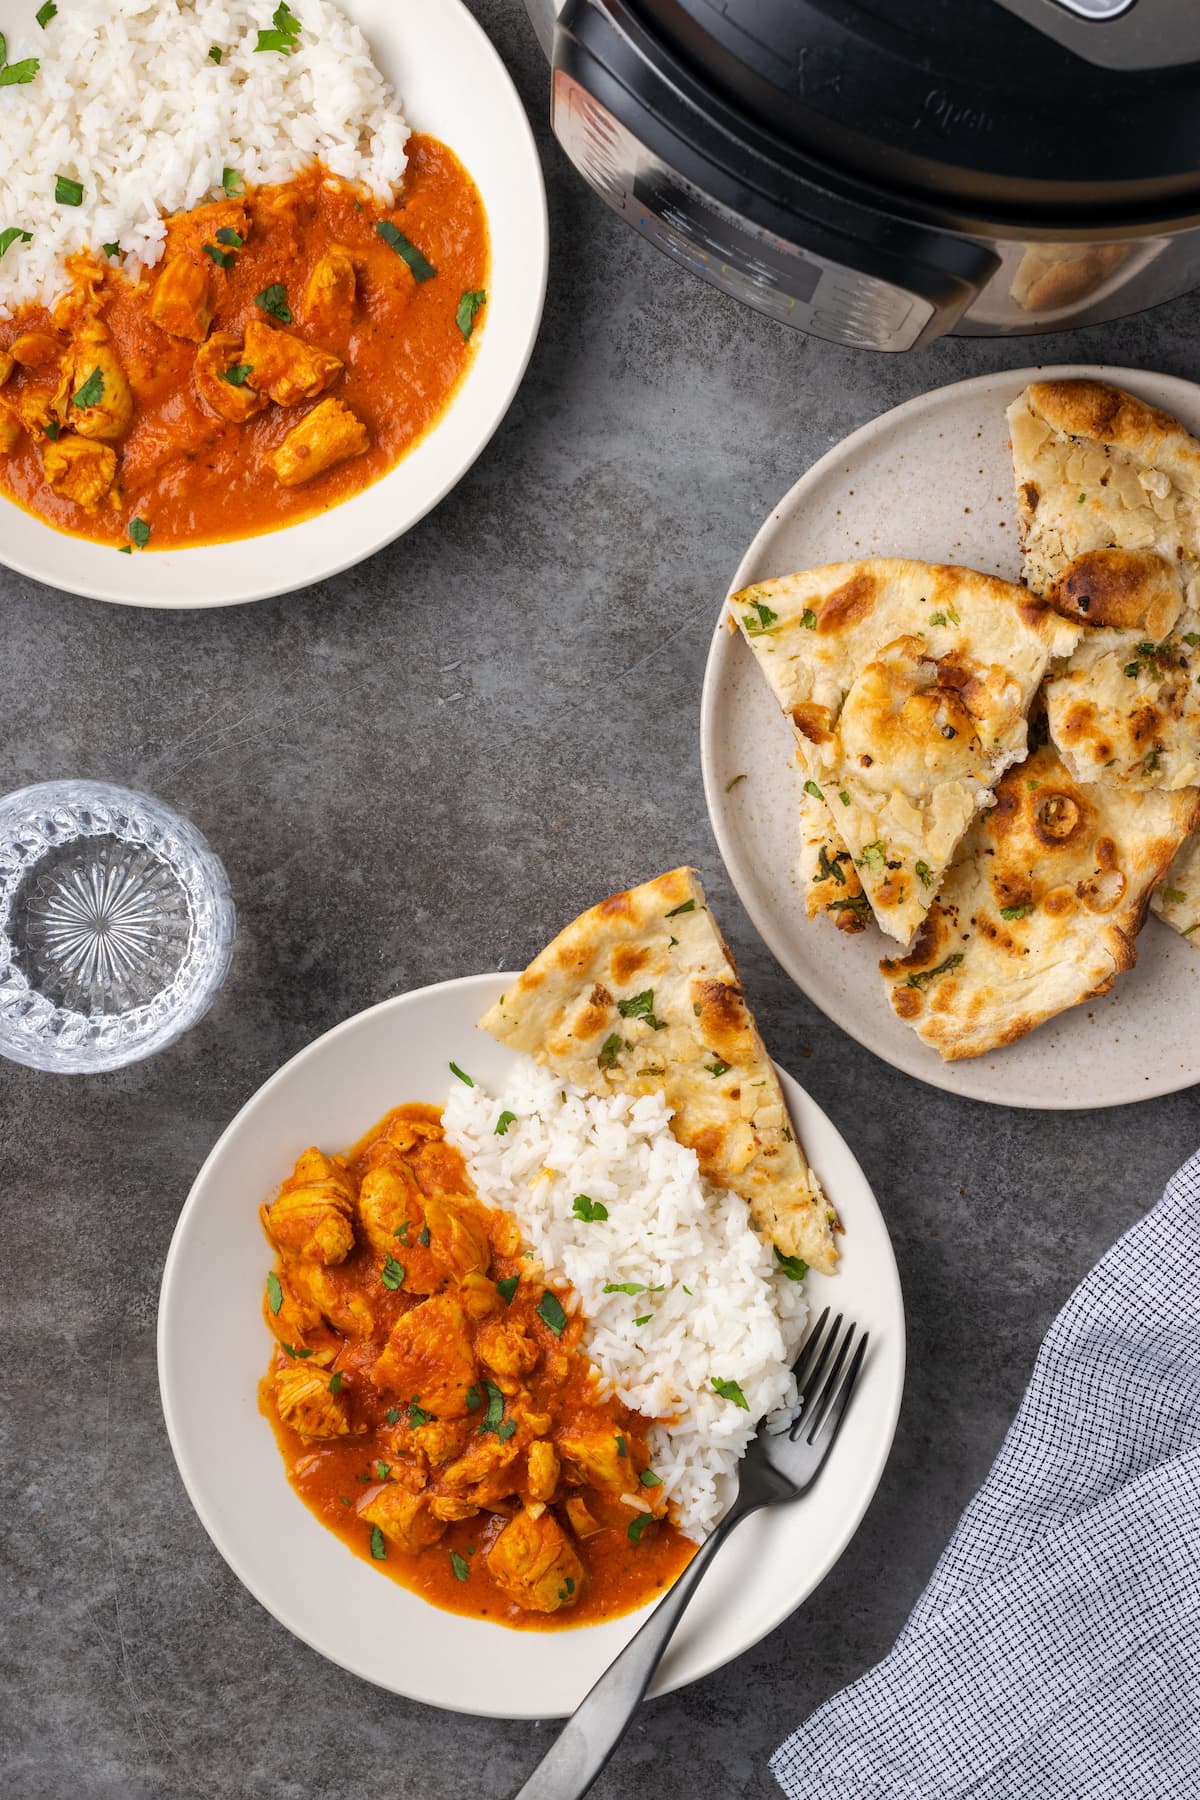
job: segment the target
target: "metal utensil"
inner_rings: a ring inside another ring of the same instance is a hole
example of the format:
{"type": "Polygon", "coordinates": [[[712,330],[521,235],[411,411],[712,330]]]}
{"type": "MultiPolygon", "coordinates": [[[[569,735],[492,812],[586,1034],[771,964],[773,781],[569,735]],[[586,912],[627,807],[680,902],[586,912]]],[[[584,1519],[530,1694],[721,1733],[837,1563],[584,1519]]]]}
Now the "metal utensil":
{"type": "Polygon", "coordinates": [[[808,1333],[794,1368],[799,1398],[792,1412],[764,1419],[740,1466],[738,1495],[732,1507],[658,1605],[652,1615],[591,1690],[514,1800],[581,1800],[601,1772],[623,1736],[684,1611],[722,1543],[745,1517],[765,1506],[794,1500],[814,1482],[838,1434],[864,1360],[869,1337],[861,1332],[851,1354],[857,1328],[851,1322],[842,1334],[843,1317],[840,1313],[828,1330],[828,1307],[808,1333]]]}

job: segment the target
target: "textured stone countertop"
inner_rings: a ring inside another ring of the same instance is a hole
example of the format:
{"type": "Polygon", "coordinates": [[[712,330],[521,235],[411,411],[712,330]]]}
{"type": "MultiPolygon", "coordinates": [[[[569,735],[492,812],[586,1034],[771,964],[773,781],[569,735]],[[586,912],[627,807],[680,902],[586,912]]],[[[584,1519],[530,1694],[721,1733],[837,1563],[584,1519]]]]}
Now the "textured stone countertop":
{"type": "Polygon", "coordinates": [[[316,1035],[375,1000],[440,978],[522,962],[577,910],[614,889],[686,860],[702,868],[768,1040],[850,1139],[885,1209],[901,1269],[910,1333],[906,1398],[893,1456],[859,1535],[808,1605],[748,1655],[695,1687],[644,1708],[596,1800],[710,1800],[775,1793],[766,1758],[790,1726],[887,1651],[1014,1413],[1043,1331],[1070,1288],[1196,1146],[1196,1104],[1191,1093],[1106,1113],[1020,1114],[953,1098],[897,1073],[840,1033],[797,992],[750,929],[721,868],[705,814],[698,761],[698,703],[710,620],[749,536],[798,473],[845,433],[897,402],[952,379],[1033,361],[1100,360],[1194,374],[1200,303],[1186,298],[1139,319],[1032,342],[949,340],[903,358],[853,353],[790,333],[685,276],[609,214],[570,171],[543,126],[545,76],[518,0],[473,0],[538,121],[552,209],[552,266],[545,322],[525,383],[495,441],[458,489],[408,536],[355,570],[303,594],[240,609],[172,617],[61,596],[0,569],[0,791],[70,773],[110,778],[156,793],[194,819],[228,864],[241,919],[233,973],[213,1012],[171,1052],[108,1077],[69,1081],[0,1063],[0,1783],[5,1800],[443,1800],[512,1794],[553,1729],[437,1713],[374,1689],[324,1662],[276,1625],[230,1574],[192,1513],[176,1473],[158,1405],[154,1327],[160,1271],[179,1207],[214,1137],[269,1073],[316,1035]]]}

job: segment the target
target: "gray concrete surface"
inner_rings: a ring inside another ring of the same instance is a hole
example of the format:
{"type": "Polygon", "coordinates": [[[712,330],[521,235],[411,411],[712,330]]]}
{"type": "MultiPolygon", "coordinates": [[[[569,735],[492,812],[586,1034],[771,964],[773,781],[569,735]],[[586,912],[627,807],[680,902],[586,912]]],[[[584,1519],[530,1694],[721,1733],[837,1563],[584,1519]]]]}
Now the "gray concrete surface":
{"type": "MultiPolygon", "coordinates": [[[[1026,1115],[952,1099],[894,1072],[841,1034],[794,989],[755,936],[723,876],[705,816],[697,758],[697,711],[709,620],[749,535],[801,469],[850,429],[904,398],[955,378],[1034,360],[1105,360],[1195,374],[1200,305],[1187,299],[1133,321],[1030,343],[945,342],[903,359],[854,354],[788,333],[683,276],[608,215],[541,132],[554,226],[547,320],[526,381],[496,441],[457,491],[409,536],[358,569],[302,595],[206,617],[126,612],[57,594],[0,570],[0,790],[69,773],[109,777],[158,793],[195,819],[228,863],[242,924],[232,976],[214,1012],[171,1053],[105,1079],[63,1081],[0,1064],[0,1791],[7,1800],[446,1800],[513,1793],[551,1728],[442,1715],[362,1685],[295,1642],[241,1590],[190,1512],[158,1412],[154,1332],[158,1278],[178,1209],[213,1138],[264,1078],[304,1043],[356,1010],[410,986],[524,959],[585,902],[686,859],[702,867],[770,1043],[852,1140],[886,1211],[901,1267],[911,1334],[907,1397],[893,1458],[858,1538],[807,1606],[751,1654],[690,1690],[648,1707],[596,1793],[599,1800],[711,1800],[772,1794],[768,1752],[806,1712],[885,1653],[1002,1438],[1045,1327],[1072,1285],[1196,1145],[1193,1094],[1103,1114],[1026,1115]]],[[[539,122],[545,96],[531,34],[515,0],[475,0],[539,122]]]]}

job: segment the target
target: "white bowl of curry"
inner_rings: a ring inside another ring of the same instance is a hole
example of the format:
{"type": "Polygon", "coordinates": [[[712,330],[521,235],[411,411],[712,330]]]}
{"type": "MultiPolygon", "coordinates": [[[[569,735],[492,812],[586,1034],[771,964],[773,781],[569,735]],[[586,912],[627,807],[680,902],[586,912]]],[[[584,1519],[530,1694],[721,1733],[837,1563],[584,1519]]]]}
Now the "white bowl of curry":
{"type": "Polygon", "coordinates": [[[132,283],[97,250],[71,260],[69,290],[54,308],[25,307],[0,325],[0,561],[58,589],[117,603],[175,609],[242,603],[310,586],[365,558],[418,522],[457,483],[496,430],[522,378],[539,326],[547,268],[546,196],[525,114],[500,59],[460,0],[391,8],[380,0],[344,0],[413,123],[404,184],[389,208],[315,165],[278,187],[246,188],[229,169],[225,196],[170,219],[163,260],[132,283]]]}
{"type": "MultiPolygon", "coordinates": [[[[440,1707],[497,1716],[545,1717],[573,1710],[689,1556],[688,1545],[663,1520],[631,1542],[624,1518],[593,1536],[569,1530],[578,1568],[550,1544],[523,1542],[530,1510],[507,1493],[503,1434],[515,1427],[525,1481],[538,1479],[529,1443],[550,1440],[584,1472],[567,1495],[608,1526],[602,1470],[590,1479],[582,1433],[599,1423],[610,1444],[619,1430],[634,1463],[644,1458],[637,1417],[602,1418],[579,1375],[575,1318],[563,1329],[551,1295],[514,1324],[501,1309],[471,1321],[470,1271],[455,1260],[473,1257],[486,1285],[510,1282],[522,1250],[501,1216],[487,1220],[480,1245],[477,1216],[438,1190],[461,1190],[465,1176],[436,1130],[450,1063],[464,1061],[489,1088],[503,1080],[514,1054],[475,1026],[512,978],[491,974],[450,982],[387,1001],[327,1033],[278,1072],[242,1110],[211,1153],[184,1208],[165,1264],[159,1314],[159,1380],[168,1432],[187,1491],[215,1546],[247,1587],[288,1629],[329,1659],[386,1688],[440,1707]],[[545,1419],[517,1419],[483,1381],[498,1359],[476,1339],[499,1322],[545,1342],[529,1401],[545,1419]],[[413,1405],[464,1439],[417,1509],[390,1464],[413,1421],[413,1405]],[[346,1231],[340,1168],[352,1173],[364,1249],[323,1270],[292,1234],[346,1231]],[[430,1302],[407,1292],[414,1285],[446,1295],[455,1316],[443,1342],[425,1344],[430,1302]],[[374,1315],[356,1350],[318,1321],[365,1305],[374,1315]],[[439,1360],[461,1356],[450,1382],[466,1408],[434,1404],[439,1360]],[[314,1439],[306,1408],[340,1411],[353,1429],[314,1439]],[[314,1294],[293,1279],[300,1266],[338,1292],[314,1294]],[[403,1261],[404,1281],[388,1286],[387,1254],[403,1261]],[[259,1207],[275,1210],[265,1238],[259,1207]],[[392,1366],[373,1370],[383,1343],[392,1366]]],[[[905,1329],[896,1269],[883,1220],[860,1168],[826,1115],[784,1074],[787,1104],[847,1228],[837,1276],[809,1275],[814,1308],[831,1301],[865,1321],[877,1346],[830,1469],[805,1501],[747,1522],[714,1566],[659,1671],[654,1692],[664,1692],[711,1672],[779,1625],[823,1577],[852,1537],[881,1476],[900,1407],[905,1329]]]]}

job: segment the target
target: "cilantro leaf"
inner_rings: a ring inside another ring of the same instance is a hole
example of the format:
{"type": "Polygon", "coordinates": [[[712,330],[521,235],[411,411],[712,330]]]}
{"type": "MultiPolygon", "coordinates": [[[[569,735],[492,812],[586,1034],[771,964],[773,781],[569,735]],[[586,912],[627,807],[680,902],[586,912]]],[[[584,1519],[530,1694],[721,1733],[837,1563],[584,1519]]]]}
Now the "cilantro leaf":
{"type": "Polygon", "coordinates": [[[378,221],[375,227],[376,232],[407,265],[418,283],[425,283],[437,274],[436,268],[424,255],[390,220],[378,221]]]}
{"type": "Polygon", "coordinates": [[[738,1382],[716,1377],[712,1377],[712,1386],[719,1396],[732,1402],[743,1409],[749,1411],[748,1403],[738,1382]]]}
{"type": "Polygon", "coordinates": [[[553,1291],[548,1289],[544,1293],[536,1309],[538,1314],[546,1325],[555,1335],[560,1337],[567,1323],[567,1315],[558,1297],[553,1291]]]}

